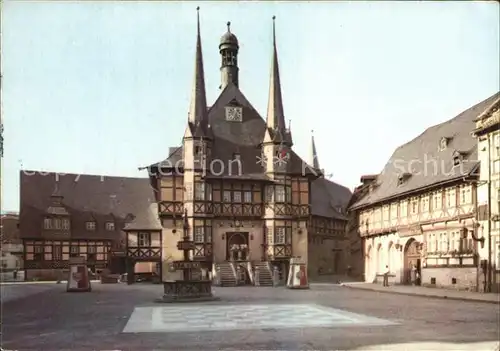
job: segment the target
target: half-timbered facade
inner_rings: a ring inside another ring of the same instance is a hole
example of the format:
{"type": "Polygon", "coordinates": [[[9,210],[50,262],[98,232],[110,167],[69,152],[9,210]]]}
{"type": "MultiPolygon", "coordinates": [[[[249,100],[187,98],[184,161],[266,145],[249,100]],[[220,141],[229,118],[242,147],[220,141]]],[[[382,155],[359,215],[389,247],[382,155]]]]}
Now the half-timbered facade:
{"type": "Polygon", "coordinates": [[[484,243],[479,227],[477,207],[477,182],[479,171],[478,151],[475,139],[472,135],[474,120],[498,98],[496,94],[448,121],[430,128],[416,138],[397,149],[382,172],[365,183],[365,194],[351,206],[350,210],[356,213],[358,232],[364,242],[365,276],[366,281],[376,281],[388,265],[392,280],[398,283],[408,283],[412,280],[424,285],[453,287],[463,289],[476,290],[481,285],[479,267],[481,248],[484,243]]]}
{"type": "MultiPolygon", "coordinates": [[[[136,217],[155,200],[148,179],[53,173],[29,171],[20,171],[20,189],[21,187],[19,228],[24,250],[23,257],[26,279],[57,279],[68,267],[70,257],[84,257],[91,271],[107,269],[117,273],[124,273],[128,248],[131,257],[136,257],[132,242],[126,242],[124,229],[127,228],[132,234],[137,229],[158,234],[159,221],[146,224],[142,217],[136,217]]],[[[151,261],[159,261],[158,255],[150,254],[151,261]]],[[[133,262],[146,260],[141,257],[133,262]]]]}
{"type": "Polygon", "coordinates": [[[500,292],[500,96],[496,101],[477,118],[474,133],[478,142],[478,157],[481,163],[479,178],[477,185],[477,201],[479,228],[479,235],[485,238],[484,245],[479,248],[481,260],[480,266],[480,273],[484,275],[484,285],[482,288],[486,291],[493,291],[500,292]]]}
{"type": "Polygon", "coordinates": [[[165,160],[147,167],[155,192],[162,229],[162,280],[180,279],[180,272],[172,270],[172,262],[182,259],[182,251],[176,246],[182,231],[182,214],[186,208],[191,237],[195,244],[193,259],[199,261],[206,273],[219,271],[251,281],[254,267],[279,267],[285,274],[290,257],[299,256],[308,261],[310,274],[333,273],[343,274],[342,269],[346,206],[350,196],[349,190],[323,178],[317,163],[303,161],[293,150],[292,132],[285,124],[277,55],[277,45],[273,27],[272,61],[267,116],[264,120],[240,90],[238,74],[239,42],[228,26],[228,31],[222,36],[219,47],[221,58],[221,94],[211,106],[207,106],[199,22],[198,23],[194,86],[182,145],[170,148],[169,155],[165,160]]]}
{"type": "MultiPolygon", "coordinates": [[[[147,167],[149,179],[46,174],[34,172],[21,172],[21,234],[24,241],[25,260],[29,278],[54,275],[57,269],[65,269],[71,256],[85,256],[91,269],[108,267],[113,271],[127,271],[130,282],[144,269],[156,272],[164,281],[180,279],[181,271],[176,271],[174,261],[183,260],[183,248],[178,246],[183,230],[183,216],[186,212],[190,236],[194,244],[191,258],[198,262],[205,275],[220,273],[222,280],[252,283],[255,267],[269,271],[275,266],[286,276],[289,258],[300,257],[308,262],[308,271],[312,277],[324,274],[345,274],[347,270],[346,210],[351,194],[348,189],[324,178],[320,169],[313,141],[311,159],[305,162],[293,150],[292,131],[286,126],[281,90],[274,25],[268,111],[264,120],[239,89],[238,64],[239,43],[229,26],[219,45],[221,60],[221,94],[211,106],[207,106],[199,22],[198,24],[194,86],[182,145],[170,148],[166,159],[147,167]]],[[[260,280],[271,276],[262,272],[260,280]]]]}

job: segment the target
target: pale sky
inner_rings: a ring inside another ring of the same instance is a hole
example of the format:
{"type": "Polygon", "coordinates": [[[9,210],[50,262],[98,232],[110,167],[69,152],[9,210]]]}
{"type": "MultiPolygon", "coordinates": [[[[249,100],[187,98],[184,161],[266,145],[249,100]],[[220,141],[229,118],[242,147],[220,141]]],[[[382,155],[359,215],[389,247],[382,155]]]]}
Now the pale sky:
{"type": "Polygon", "coordinates": [[[277,40],[286,120],[291,119],[296,152],[306,159],[309,153],[311,128],[315,136],[321,167],[333,175],[331,179],[353,189],[363,174],[380,172],[395,148],[417,136],[430,126],[447,120],[499,90],[499,4],[495,2],[320,2],[316,3],[256,2],[247,3],[205,2],[15,2],[6,0],[3,4],[2,33],[2,103],[5,141],[2,174],[2,210],[19,211],[19,169],[121,176],[148,176],[136,168],[164,159],[170,146],[180,145],[186,122],[193,74],[196,31],[196,6],[200,6],[205,74],[209,106],[218,97],[220,81],[218,43],[228,20],[239,41],[240,89],[264,119],[267,105],[272,38],[272,16],[276,14],[277,40]]]}

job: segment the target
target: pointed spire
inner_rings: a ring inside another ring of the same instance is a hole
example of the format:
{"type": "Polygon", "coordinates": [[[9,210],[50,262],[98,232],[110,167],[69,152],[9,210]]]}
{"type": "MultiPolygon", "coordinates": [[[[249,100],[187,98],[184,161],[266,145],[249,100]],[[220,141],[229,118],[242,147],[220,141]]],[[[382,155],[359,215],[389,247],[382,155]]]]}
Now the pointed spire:
{"type": "Polygon", "coordinates": [[[188,119],[191,123],[204,125],[206,122],[207,107],[205,83],[201,40],[200,25],[199,7],[197,7],[197,37],[196,48],[195,71],[191,100],[188,119]]]}
{"type": "Polygon", "coordinates": [[[314,132],[315,131],[311,130],[311,143],[310,158],[309,162],[312,167],[316,169],[320,169],[319,160],[317,154],[314,137],[314,132]]]}
{"type": "Polygon", "coordinates": [[[270,80],[269,95],[267,117],[267,127],[276,131],[285,132],[285,124],[281,88],[279,72],[277,49],[276,45],[275,16],[273,16],[273,49],[271,67],[270,80]]]}

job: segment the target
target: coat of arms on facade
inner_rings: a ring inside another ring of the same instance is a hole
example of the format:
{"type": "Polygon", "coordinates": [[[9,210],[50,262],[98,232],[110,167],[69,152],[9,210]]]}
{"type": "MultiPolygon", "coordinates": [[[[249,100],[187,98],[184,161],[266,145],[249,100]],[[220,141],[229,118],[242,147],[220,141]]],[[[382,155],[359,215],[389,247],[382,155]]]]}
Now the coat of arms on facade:
{"type": "Polygon", "coordinates": [[[74,272],[72,275],[73,279],[77,282],[80,282],[82,280],[83,276],[83,274],[79,272],[74,272]]]}
{"type": "Polygon", "coordinates": [[[281,142],[277,149],[276,153],[273,159],[273,163],[276,165],[281,166],[287,165],[286,164],[290,158],[290,154],[288,148],[282,143],[281,142]]]}

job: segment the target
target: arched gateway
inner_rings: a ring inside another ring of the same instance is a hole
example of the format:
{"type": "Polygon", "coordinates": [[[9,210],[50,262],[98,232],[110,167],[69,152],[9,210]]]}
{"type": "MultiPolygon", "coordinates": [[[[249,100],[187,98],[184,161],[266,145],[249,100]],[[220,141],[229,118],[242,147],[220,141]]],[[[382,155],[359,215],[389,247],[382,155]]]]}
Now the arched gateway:
{"type": "Polygon", "coordinates": [[[412,267],[415,266],[420,275],[421,269],[421,255],[420,244],[416,240],[412,238],[406,243],[404,251],[404,279],[403,283],[407,284],[411,284],[411,275],[412,267]]]}

